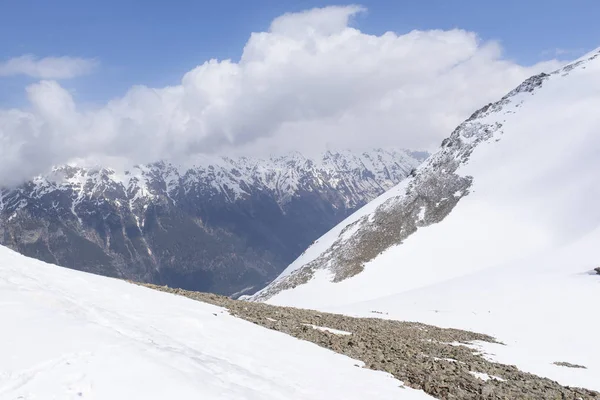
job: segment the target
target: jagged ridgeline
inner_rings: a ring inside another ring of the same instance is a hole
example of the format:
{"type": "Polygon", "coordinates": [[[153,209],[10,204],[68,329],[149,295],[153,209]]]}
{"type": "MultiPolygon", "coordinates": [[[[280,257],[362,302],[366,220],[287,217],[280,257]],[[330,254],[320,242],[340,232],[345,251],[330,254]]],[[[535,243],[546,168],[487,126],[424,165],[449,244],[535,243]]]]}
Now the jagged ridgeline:
{"type": "Polygon", "coordinates": [[[201,157],[194,165],[184,167],[162,162],[136,168],[122,173],[106,168],[91,169],[68,166],[57,167],[50,174],[36,178],[16,188],[3,188],[0,194],[0,243],[31,257],[67,267],[105,275],[161,284],[188,289],[230,294],[253,291],[263,286],[277,275],[313,241],[354,211],[404,179],[427,155],[423,153],[379,149],[366,152],[328,152],[312,160],[297,153],[267,159],[247,158],[201,157]]]}

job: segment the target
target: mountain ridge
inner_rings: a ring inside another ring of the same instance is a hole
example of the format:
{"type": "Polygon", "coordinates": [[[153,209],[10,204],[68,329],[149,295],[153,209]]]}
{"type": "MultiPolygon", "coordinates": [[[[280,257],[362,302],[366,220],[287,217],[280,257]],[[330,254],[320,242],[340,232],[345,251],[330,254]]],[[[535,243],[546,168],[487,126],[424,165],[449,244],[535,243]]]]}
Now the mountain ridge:
{"type": "Polygon", "coordinates": [[[232,294],[267,282],[309,243],[352,211],[403,179],[419,164],[420,160],[407,151],[375,149],[369,152],[329,151],[314,160],[297,153],[266,158],[199,157],[192,166],[162,162],[136,167],[128,171],[118,171],[108,168],[57,167],[49,174],[35,178],[17,188],[0,190],[0,242],[29,256],[66,266],[100,274],[225,294],[232,294]]]}

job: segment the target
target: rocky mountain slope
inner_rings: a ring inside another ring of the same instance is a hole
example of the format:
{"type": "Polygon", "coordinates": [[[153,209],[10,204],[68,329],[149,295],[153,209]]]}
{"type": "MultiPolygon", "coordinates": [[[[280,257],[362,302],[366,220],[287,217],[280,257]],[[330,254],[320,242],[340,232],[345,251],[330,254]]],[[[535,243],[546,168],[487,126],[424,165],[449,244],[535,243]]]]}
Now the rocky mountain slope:
{"type": "Polygon", "coordinates": [[[268,159],[249,158],[205,157],[195,159],[194,165],[177,165],[161,162],[120,173],[107,168],[56,167],[50,174],[37,178],[18,187],[0,190],[0,243],[29,256],[68,267],[105,275],[192,289],[229,294],[262,286],[276,275],[315,239],[358,208],[405,178],[422,160],[424,154],[379,149],[364,153],[328,152],[313,160],[296,153],[268,159]]]}
{"type": "Polygon", "coordinates": [[[600,194],[600,112],[600,49],[554,72],[531,77],[501,99],[478,110],[443,141],[440,148],[407,179],[348,218],[315,242],[271,284],[251,298],[275,304],[366,316],[375,311],[389,318],[413,320],[443,326],[473,330],[496,337],[506,346],[489,345],[484,348],[491,357],[568,385],[599,390],[600,350],[595,333],[600,327],[597,319],[591,318],[600,299],[600,282],[594,270],[600,261],[600,208],[596,205],[600,194]],[[581,365],[587,368],[572,369],[563,365],[581,365]]]}

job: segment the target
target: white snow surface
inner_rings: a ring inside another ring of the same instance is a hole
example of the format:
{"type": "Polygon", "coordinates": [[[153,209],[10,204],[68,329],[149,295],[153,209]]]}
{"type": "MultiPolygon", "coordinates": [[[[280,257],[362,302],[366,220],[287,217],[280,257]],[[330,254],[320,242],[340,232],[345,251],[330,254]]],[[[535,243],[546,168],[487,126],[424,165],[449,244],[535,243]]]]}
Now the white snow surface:
{"type": "Polygon", "coordinates": [[[304,325],[312,327],[314,329],[325,332],[331,333],[337,335],[347,336],[348,335],[352,335],[352,333],[347,331],[339,330],[331,328],[318,326],[310,324],[304,324],[304,325]]]}
{"type": "Polygon", "coordinates": [[[361,368],[359,362],[281,333],[265,329],[231,316],[221,308],[112,279],[61,268],[24,257],[4,247],[0,247],[0,387],[0,399],[189,399],[365,399],[431,399],[423,392],[401,387],[401,383],[388,374],[361,368]]]}
{"type": "MultiPolygon", "coordinates": [[[[338,283],[331,282],[331,274],[320,271],[307,283],[277,294],[267,302],[356,315],[420,321],[436,325],[472,330],[492,335],[506,345],[477,344],[491,358],[558,381],[562,384],[600,390],[600,321],[597,317],[600,303],[600,276],[592,272],[600,265],[600,111],[600,53],[597,49],[577,62],[551,75],[540,88],[516,95],[504,109],[481,118],[481,124],[502,123],[502,127],[491,139],[477,145],[468,162],[459,168],[457,174],[474,177],[470,191],[442,222],[421,228],[401,244],[390,248],[365,265],[364,272],[338,283]],[[583,365],[588,369],[574,369],[553,365],[557,360],[583,365]]],[[[402,196],[409,181],[405,181],[355,213],[321,238],[284,272],[284,276],[314,259],[331,246],[346,226],[371,213],[386,200],[402,196]]]]}
{"type": "Polygon", "coordinates": [[[494,380],[501,381],[501,382],[506,381],[503,379],[495,376],[491,376],[485,373],[470,371],[471,374],[477,378],[486,382],[490,380],[494,380]]]}

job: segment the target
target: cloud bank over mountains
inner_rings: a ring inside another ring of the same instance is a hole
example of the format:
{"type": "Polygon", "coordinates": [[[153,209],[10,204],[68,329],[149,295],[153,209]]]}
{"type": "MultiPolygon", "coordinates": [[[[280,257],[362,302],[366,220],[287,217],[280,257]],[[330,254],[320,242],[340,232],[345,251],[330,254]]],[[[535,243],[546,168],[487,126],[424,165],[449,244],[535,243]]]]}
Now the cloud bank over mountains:
{"type": "Polygon", "coordinates": [[[352,18],[365,9],[356,6],[317,9],[280,16],[273,21],[268,32],[251,33],[239,61],[211,59],[185,74],[178,85],[161,88],[134,86],[123,96],[94,109],[78,105],[72,95],[57,80],[90,73],[96,64],[87,60],[70,58],[36,59],[30,56],[0,64],[0,76],[23,74],[44,79],[26,88],[29,104],[26,109],[0,109],[0,185],[10,185],[44,172],[53,165],[74,161],[132,164],[167,159],[180,159],[200,153],[231,152],[264,153],[294,150],[314,152],[328,148],[360,148],[390,145],[415,149],[433,149],[459,123],[478,107],[497,98],[533,74],[557,68],[561,64],[554,60],[530,66],[523,66],[504,58],[499,43],[480,41],[475,33],[459,30],[414,31],[402,34],[390,32],[377,36],[364,33],[353,27],[352,18]]]}

